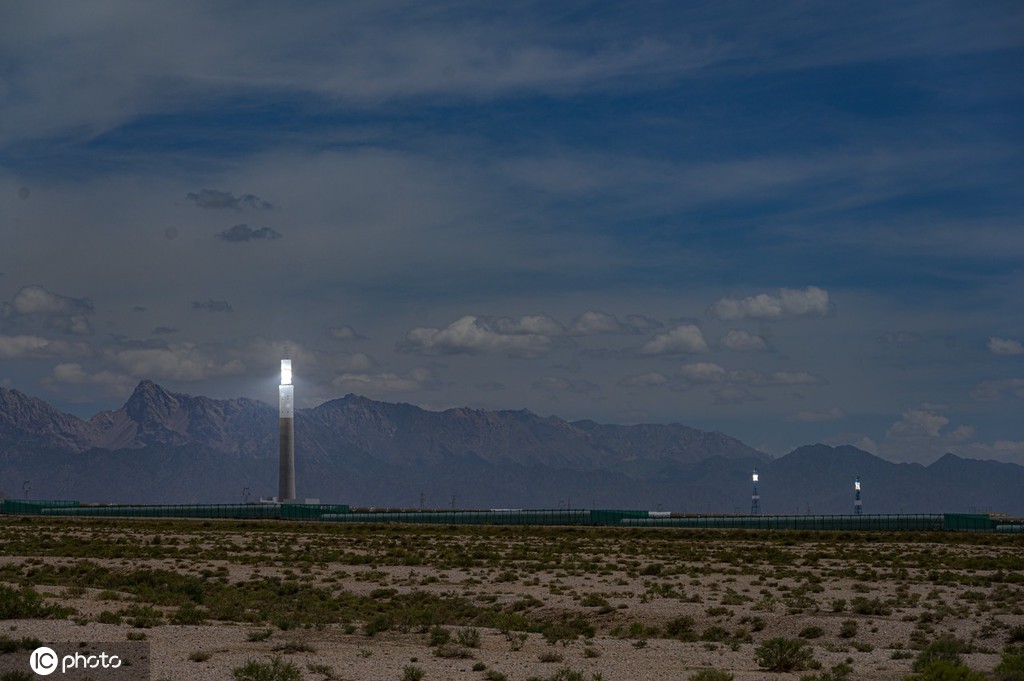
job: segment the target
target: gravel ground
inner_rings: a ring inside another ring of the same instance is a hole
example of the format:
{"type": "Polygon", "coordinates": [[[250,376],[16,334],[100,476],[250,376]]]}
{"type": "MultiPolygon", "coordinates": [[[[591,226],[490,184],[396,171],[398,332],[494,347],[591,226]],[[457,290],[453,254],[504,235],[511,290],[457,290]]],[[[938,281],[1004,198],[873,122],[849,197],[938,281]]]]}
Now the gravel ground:
{"type": "MultiPolygon", "coordinates": [[[[46,643],[117,642],[144,636],[151,646],[152,679],[195,680],[232,679],[232,671],[250,660],[267,661],[276,655],[299,668],[303,679],[402,680],[407,666],[422,669],[424,680],[507,678],[511,681],[550,677],[565,667],[605,681],[684,679],[702,669],[727,670],[739,681],[796,679],[811,672],[773,673],[759,669],[754,650],[767,639],[780,636],[807,642],[824,671],[845,661],[854,668],[853,679],[901,679],[911,671],[915,647],[944,635],[974,643],[975,651],[963,658],[975,670],[992,670],[1011,629],[1024,625],[1024,586],[1000,567],[1024,559],[1020,540],[951,544],[946,536],[901,545],[884,541],[857,542],[854,549],[813,536],[767,537],[770,551],[751,534],[700,535],[707,546],[687,546],[687,561],[672,560],[680,549],[666,533],[557,533],[423,534],[404,527],[397,534],[408,547],[421,545],[427,558],[453,546],[483,554],[483,545],[504,547],[504,558],[418,564],[390,564],[385,551],[394,528],[327,536],[332,546],[344,545],[342,560],[308,561],[297,568],[291,559],[250,560],[253,553],[290,543],[309,555],[323,538],[317,533],[236,530],[211,533],[208,527],[138,523],[121,529],[66,523],[49,528],[51,545],[40,548],[32,526],[0,525],[5,537],[0,563],[8,584],[32,582],[30,572],[41,565],[77,566],[84,560],[110,570],[157,568],[190,575],[206,573],[231,586],[256,578],[279,577],[365,597],[381,589],[465,596],[470,602],[500,605],[535,598],[529,613],[537,620],[554,620],[566,613],[582,615],[594,627],[594,636],[551,644],[536,632],[518,640],[515,633],[480,627],[480,646],[465,648],[466,658],[439,657],[424,630],[387,630],[368,637],[359,622],[281,629],[272,623],[211,622],[197,625],[162,624],[146,628],[96,622],[97,617],[140,600],[139,594],[48,583],[33,584],[50,601],[75,609],[69,619],[12,619],[4,623],[7,638],[34,637],[46,643]],[[143,546],[157,535],[171,557],[82,555],[76,544],[107,546],[118,537],[143,546]],[[691,617],[693,637],[719,640],[679,640],[665,637],[665,624],[681,616],[691,617]],[[556,566],[535,567],[531,545],[558,543],[556,566]],[[854,612],[855,599],[886,606],[877,612],[854,612]],[[360,565],[353,555],[374,555],[374,560],[360,565]],[[266,640],[253,640],[252,632],[271,631],[266,640]],[[53,547],[58,535],[73,539],[53,547]]],[[[176,608],[159,606],[168,620],[176,608]]],[[[463,627],[450,626],[454,638],[463,627]]]]}

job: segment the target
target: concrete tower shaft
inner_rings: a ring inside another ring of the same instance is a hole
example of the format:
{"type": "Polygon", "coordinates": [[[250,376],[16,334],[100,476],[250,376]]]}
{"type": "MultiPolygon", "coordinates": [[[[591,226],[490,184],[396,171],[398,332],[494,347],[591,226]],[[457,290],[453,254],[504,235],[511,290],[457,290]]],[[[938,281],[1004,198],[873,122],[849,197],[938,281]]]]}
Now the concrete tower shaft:
{"type": "Polygon", "coordinates": [[[296,499],[295,466],[294,413],[294,388],[292,381],[291,359],[281,359],[281,383],[279,387],[280,444],[279,453],[279,487],[278,500],[282,502],[296,499]]]}

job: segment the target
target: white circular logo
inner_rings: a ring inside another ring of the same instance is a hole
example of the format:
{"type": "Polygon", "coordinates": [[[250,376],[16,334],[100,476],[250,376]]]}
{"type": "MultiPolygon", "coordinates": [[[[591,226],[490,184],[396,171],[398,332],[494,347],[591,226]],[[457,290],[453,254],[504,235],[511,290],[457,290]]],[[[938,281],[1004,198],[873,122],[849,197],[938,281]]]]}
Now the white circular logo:
{"type": "Polygon", "coordinates": [[[49,675],[57,669],[59,659],[55,651],[47,647],[39,647],[31,653],[30,662],[30,667],[36,674],[44,676],[49,675]]]}

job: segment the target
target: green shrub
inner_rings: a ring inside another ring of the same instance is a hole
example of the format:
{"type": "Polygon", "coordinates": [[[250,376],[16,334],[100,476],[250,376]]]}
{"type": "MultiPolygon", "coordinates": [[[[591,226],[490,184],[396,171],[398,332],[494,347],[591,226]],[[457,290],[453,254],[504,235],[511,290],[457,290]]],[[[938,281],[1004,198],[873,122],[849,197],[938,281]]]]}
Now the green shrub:
{"type": "Polygon", "coordinates": [[[962,662],[961,654],[965,651],[965,644],[954,638],[942,638],[927,645],[920,653],[914,663],[913,668],[914,672],[922,672],[932,661],[939,660],[948,662],[953,666],[961,666],[962,662]]]}
{"type": "Polygon", "coordinates": [[[870,599],[863,597],[854,597],[851,602],[851,608],[854,613],[865,615],[886,616],[890,615],[892,611],[890,607],[877,598],[870,599]]]}
{"type": "Polygon", "coordinates": [[[374,637],[377,633],[391,629],[391,620],[382,614],[370,620],[363,625],[364,634],[369,637],[374,637]]]}
{"type": "Polygon", "coordinates": [[[1000,663],[994,668],[994,677],[995,681],[1024,681],[1024,653],[1004,653],[1000,663]]]}
{"type": "Polygon", "coordinates": [[[576,639],[581,635],[587,637],[593,636],[594,632],[594,628],[582,618],[566,618],[556,622],[550,622],[543,626],[541,633],[548,643],[554,644],[560,641],[565,644],[576,639]]]}
{"type": "Polygon", "coordinates": [[[38,677],[34,674],[18,670],[19,671],[11,671],[0,675],[0,681],[35,681],[38,677]]]}
{"type": "Polygon", "coordinates": [[[479,648],[481,641],[481,637],[479,632],[477,629],[469,628],[460,629],[457,635],[457,639],[460,644],[469,648],[479,648]]]}
{"type": "Polygon", "coordinates": [[[849,681],[853,670],[852,666],[847,663],[841,663],[832,667],[830,671],[819,674],[802,675],[800,681],[849,681]]]}
{"type": "Polygon", "coordinates": [[[406,665],[403,669],[402,681],[421,681],[426,673],[421,668],[411,665],[406,665]]]}
{"type": "Polygon", "coordinates": [[[42,641],[37,638],[31,637],[23,637],[18,640],[12,639],[6,636],[0,636],[0,654],[11,654],[22,650],[31,651],[43,645],[42,641]]]}
{"type": "Polygon", "coordinates": [[[703,670],[688,677],[688,681],[733,681],[735,677],[733,674],[717,670],[703,670]]]}
{"type": "Polygon", "coordinates": [[[603,597],[597,594],[589,594],[580,600],[580,605],[586,607],[608,607],[609,605],[608,601],[603,597]]]}
{"type": "Polygon", "coordinates": [[[915,669],[917,673],[907,677],[908,681],[987,681],[987,677],[982,673],[970,670],[967,666],[961,663],[955,663],[945,659],[936,658],[930,660],[917,669],[918,665],[915,662],[915,669]]]}
{"type": "Polygon", "coordinates": [[[808,639],[813,639],[821,637],[824,633],[821,627],[815,626],[806,627],[799,632],[798,637],[808,639]]]}
{"type": "Polygon", "coordinates": [[[801,641],[780,637],[767,640],[755,650],[755,657],[759,667],[775,672],[788,672],[806,669],[810,666],[813,660],[813,652],[806,644],[801,641]]]}
{"type": "Polygon", "coordinates": [[[713,626],[707,627],[701,635],[701,640],[711,642],[726,642],[729,638],[729,633],[725,628],[714,624],[713,626]]]}
{"type": "Polygon", "coordinates": [[[192,625],[203,624],[205,617],[205,612],[197,608],[192,603],[188,603],[178,608],[171,619],[172,624],[185,625],[192,625]]]}
{"type": "Polygon", "coordinates": [[[251,660],[244,665],[236,668],[232,671],[235,681],[302,681],[302,676],[300,670],[294,663],[283,660],[279,657],[275,657],[266,662],[251,660]]]}
{"type": "Polygon", "coordinates": [[[73,609],[45,603],[43,597],[37,592],[29,588],[15,589],[5,585],[0,585],[0,619],[13,619],[64,618],[73,613],[73,609]]]}
{"type": "Polygon", "coordinates": [[[858,623],[853,620],[846,620],[841,623],[841,627],[838,635],[841,638],[852,638],[858,634],[858,623]]]}
{"type": "Polygon", "coordinates": [[[449,642],[451,638],[450,631],[438,625],[436,625],[429,631],[429,644],[431,647],[435,647],[443,645],[449,642]]]}
{"type": "Polygon", "coordinates": [[[694,624],[694,620],[691,616],[683,615],[676,618],[668,622],[665,626],[665,631],[666,635],[672,638],[677,638],[681,640],[692,640],[696,638],[696,634],[693,630],[694,624]]]}
{"type": "Polygon", "coordinates": [[[469,659],[473,657],[469,650],[463,647],[449,644],[445,644],[437,647],[434,651],[434,656],[446,659],[469,659]]]}

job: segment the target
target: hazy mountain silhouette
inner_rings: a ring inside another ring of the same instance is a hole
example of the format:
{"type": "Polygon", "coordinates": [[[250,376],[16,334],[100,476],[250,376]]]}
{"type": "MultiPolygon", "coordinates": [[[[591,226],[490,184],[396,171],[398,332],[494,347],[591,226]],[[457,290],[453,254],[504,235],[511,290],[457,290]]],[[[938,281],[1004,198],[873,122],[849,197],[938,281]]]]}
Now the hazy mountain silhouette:
{"type": "MultiPolygon", "coordinates": [[[[850,513],[853,506],[853,478],[863,478],[865,513],[982,511],[991,510],[1024,516],[1024,466],[964,459],[949,454],[930,466],[892,463],[852,447],[806,446],[776,460],[724,434],[706,432],[678,424],[609,425],[538,416],[528,411],[494,411],[460,408],[437,412],[350,395],[296,413],[297,482],[300,496],[364,506],[439,507],[621,507],[696,512],[747,512],[750,508],[750,471],[756,465],[761,473],[761,511],[767,513],[850,513]]],[[[124,502],[235,502],[273,494],[277,487],[277,409],[249,399],[219,400],[171,392],[150,381],[142,381],[123,407],[82,420],[15,390],[0,388],[0,488],[16,494],[29,479],[32,497],[124,502]]]]}

